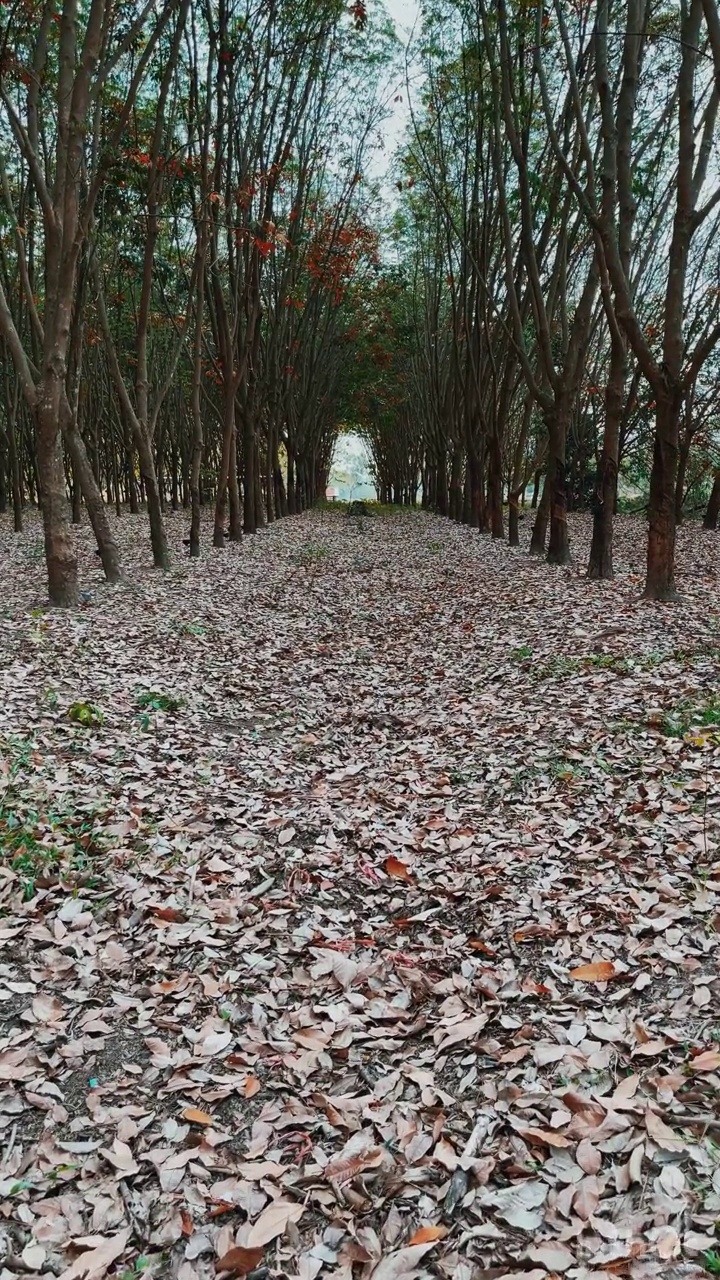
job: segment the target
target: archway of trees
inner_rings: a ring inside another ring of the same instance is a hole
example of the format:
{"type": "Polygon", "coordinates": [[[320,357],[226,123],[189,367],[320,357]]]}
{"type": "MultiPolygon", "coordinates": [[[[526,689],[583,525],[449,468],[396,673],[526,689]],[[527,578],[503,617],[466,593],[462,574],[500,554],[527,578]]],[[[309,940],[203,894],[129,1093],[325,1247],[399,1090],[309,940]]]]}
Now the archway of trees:
{"type": "Polygon", "coordinates": [[[648,517],[647,596],[673,599],[675,526],[706,503],[705,525],[715,528],[720,507],[716,348],[720,333],[718,129],[720,26],[715,0],[688,0],[680,8],[653,0],[554,0],[551,6],[502,0],[434,0],[423,5],[412,57],[419,69],[391,212],[370,170],[398,49],[382,9],[330,0],[255,5],[249,0],[168,0],[160,5],[28,1],[5,12],[0,81],[0,511],[11,508],[18,531],[28,504],[42,509],[50,600],[68,606],[79,596],[72,523],[88,512],[108,579],[122,575],[112,515],[146,506],[154,565],[168,566],[164,508],[187,507],[190,555],[200,554],[202,507],[212,507],[215,547],[308,506],[324,494],[339,423],[358,420],[372,456],[378,495],[383,502],[425,505],[517,545],[522,502],[535,508],[530,551],[561,565],[570,557],[567,511],[588,506],[595,516],[588,575],[610,578],[618,479],[638,494],[648,517]]]}

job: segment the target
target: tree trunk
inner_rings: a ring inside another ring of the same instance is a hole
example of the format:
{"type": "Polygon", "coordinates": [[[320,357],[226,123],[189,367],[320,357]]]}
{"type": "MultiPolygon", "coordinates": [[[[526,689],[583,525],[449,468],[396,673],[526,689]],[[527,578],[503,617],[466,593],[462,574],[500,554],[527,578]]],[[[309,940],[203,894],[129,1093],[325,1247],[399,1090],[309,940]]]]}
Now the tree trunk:
{"type": "Polygon", "coordinates": [[[647,569],[644,595],[649,600],[670,601],[677,599],[674,580],[674,557],[676,528],[675,511],[675,493],[678,464],[678,437],[681,402],[679,397],[669,394],[657,399],[655,441],[650,483],[647,569]]]}
{"type": "Polygon", "coordinates": [[[509,546],[520,546],[519,525],[519,509],[518,500],[519,496],[517,492],[511,492],[509,495],[509,510],[508,514],[509,538],[509,546]]]}
{"type": "Polygon", "coordinates": [[[82,492],[96,540],[106,578],[111,583],[119,582],[123,576],[118,546],[113,536],[102,494],[96,482],[83,440],[72,417],[69,404],[65,410],[65,421],[63,427],[63,434],[71,457],[75,478],[82,492]]]}
{"type": "Polygon", "coordinates": [[[224,413],[222,447],[215,507],[213,541],[213,547],[220,548],[225,546],[225,526],[228,484],[231,460],[233,453],[233,438],[235,430],[235,388],[226,383],[224,387],[224,413]]]}
{"type": "Polygon", "coordinates": [[[686,429],[682,441],[680,442],[677,475],[675,489],[675,515],[676,525],[681,525],[683,521],[683,505],[685,494],[685,481],[692,438],[691,431],[686,429]]]}
{"type": "Polygon", "coordinates": [[[707,530],[716,530],[720,513],[720,468],[714,473],[714,480],[703,523],[703,528],[707,530]]]}
{"type": "Polygon", "coordinates": [[[257,482],[254,421],[252,415],[252,406],[248,405],[244,414],[243,431],[244,496],[244,533],[251,535],[257,531],[256,514],[256,486],[257,482]]]}
{"type": "Polygon", "coordinates": [[[598,470],[596,494],[593,515],[593,529],[587,577],[594,580],[608,580],[613,578],[613,520],[616,506],[620,428],[624,410],[624,394],[626,363],[625,344],[619,336],[614,336],[612,341],[611,360],[605,396],[605,421],[602,450],[598,470]]]}
{"type": "Polygon", "coordinates": [[[230,465],[228,479],[229,523],[229,540],[236,543],[241,541],[243,532],[240,494],[238,476],[237,441],[237,428],[234,423],[231,442],[230,465]]]}
{"type": "Polygon", "coordinates": [[[550,505],[550,533],[547,557],[548,563],[562,565],[569,563],[571,558],[569,544],[567,518],[567,467],[566,462],[567,412],[563,404],[548,427],[549,445],[552,462],[553,484],[550,505]]]}
{"type": "Polygon", "coordinates": [[[78,602],[78,569],[76,545],[68,522],[66,486],[61,447],[59,405],[60,387],[45,393],[37,408],[37,454],[38,476],[42,501],[44,540],[50,604],[59,607],[74,607],[78,602]]]}
{"type": "Polygon", "coordinates": [[[13,501],[13,522],[14,532],[19,533],[23,531],[23,499],[21,474],[18,455],[16,430],[17,418],[14,413],[8,424],[8,442],[13,501]]]}
{"type": "Polygon", "coordinates": [[[502,495],[503,486],[502,473],[502,453],[499,439],[496,434],[493,434],[490,441],[489,460],[488,501],[491,527],[491,534],[494,539],[504,539],[504,534],[502,495]]]}
{"type": "Polygon", "coordinates": [[[530,554],[540,556],[544,554],[546,537],[553,489],[553,478],[554,458],[550,450],[544,481],[542,495],[537,505],[537,512],[532,531],[530,547],[530,554]]]}
{"type": "Polygon", "coordinates": [[[136,438],[140,464],[140,469],[144,484],[147,504],[154,567],[165,570],[169,568],[170,562],[168,543],[163,519],[161,497],[150,443],[141,429],[136,438]]]}

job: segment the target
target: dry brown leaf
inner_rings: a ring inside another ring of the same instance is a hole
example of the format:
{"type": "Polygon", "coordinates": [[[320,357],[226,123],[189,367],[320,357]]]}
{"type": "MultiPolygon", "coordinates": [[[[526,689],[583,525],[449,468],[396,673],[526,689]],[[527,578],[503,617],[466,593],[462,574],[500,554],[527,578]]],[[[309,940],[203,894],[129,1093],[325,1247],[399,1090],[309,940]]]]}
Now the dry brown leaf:
{"type": "Polygon", "coordinates": [[[583,1139],[578,1145],[575,1154],[575,1158],[578,1164],[585,1174],[592,1175],[598,1173],[602,1165],[602,1155],[589,1139],[583,1139]]]}
{"type": "Polygon", "coordinates": [[[255,1269],[262,1260],[265,1250],[263,1246],[252,1248],[234,1246],[215,1261],[215,1272],[224,1272],[239,1276],[245,1276],[251,1271],[255,1269]]]}
{"type": "MultiPolygon", "coordinates": [[[[95,1243],[70,1264],[60,1275],[59,1280],[82,1280],[83,1276],[103,1276],[107,1270],[123,1253],[131,1233],[131,1228],[126,1228],[110,1238],[95,1237],[95,1243]]],[[[81,1244],[82,1240],[75,1240],[74,1244],[81,1244]]]]}
{"type": "Polygon", "coordinates": [[[139,1167],[134,1158],[130,1147],[116,1137],[112,1149],[101,1148],[100,1153],[116,1170],[119,1177],[129,1177],[139,1172],[139,1167]]]}
{"type": "Polygon", "coordinates": [[[167,907],[159,905],[155,905],[150,908],[155,917],[166,922],[183,923],[188,919],[186,913],[179,909],[172,907],[167,907]]]}
{"type": "Polygon", "coordinates": [[[645,1123],[648,1134],[656,1144],[666,1150],[675,1151],[683,1149],[684,1143],[662,1119],[649,1107],[645,1113],[645,1123]]]}
{"type": "Polygon", "coordinates": [[[351,1180],[366,1169],[378,1167],[382,1163],[383,1155],[382,1148],[374,1147],[362,1153],[332,1162],[325,1166],[323,1173],[326,1179],[343,1184],[351,1180]]]}
{"type": "Polygon", "coordinates": [[[513,1121],[513,1128],[527,1141],[560,1149],[572,1146],[571,1140],[554,1131],[532,1127],[513,1121]]]}
{"type": "Polygon", "coordinates": [[[720,1069],[720,1051],[716,1049],[709,1049],[703,1051],[690,1059],[688,1066],[691,1071],[696,1072],[714,1071],[720,1069]]]}
{"type": "Polygon", "coordinates": [[[190,1123],[202,1126],[211,1126],[214,1122],[213,1118],[209,1113],[193,1107],[187,1107],[182,1112],[182,1118],[190,1123]]]}
{"type": "Polygon", "coordinates": [[[573,981],[594,982],[605,982],[616,976],[616,971],[615,966],[612,962],[606,961],[600,961],[580,966],[569,972],[569,976],[573,981]]]}
{"type": "Polygon", "coordinates": [[[371,1274],[371,1280],[401,1280],[405,1277],[412,1277],[417,1274],[417,1264],[433,1246],[436,1241],[429,1241],[407,1247],[388,1255],[379,1261],[371,1274]]]}
{"type": "Polygon", "coordinates": [[[575,1257],[565,1245],[559,1243],[547,1242],[529,1248],[526,1255],[529,1260],[540,1263],[551,1272],[562,1274],[575,1265],[575,1257]]]}
{"type": "Polygon", "coordinates": [[[284,1232],[288,1222],[298,1222],[302,1216],[304,1210],[303,1205],[282,1199],[278,1199],[270,1204],[253,1224],[248,1235],[246,1243],[249,1248],[264,1246],[284,1232]]]}
{"type": "Polygon", "coordinates": [[[448,1234],[448,1228],[440,1224],[435,1226],[424,1226],[417,1229],[408,1242],[408,1246],[413,1246],[427,1243],[442,1239],[448,1234]]]}
{"type": "Polygon", "coordinates": [[[408,866],[392,855],[385,860],[385,871],[391,877],[411,882],[414,878],[408,866]]]}

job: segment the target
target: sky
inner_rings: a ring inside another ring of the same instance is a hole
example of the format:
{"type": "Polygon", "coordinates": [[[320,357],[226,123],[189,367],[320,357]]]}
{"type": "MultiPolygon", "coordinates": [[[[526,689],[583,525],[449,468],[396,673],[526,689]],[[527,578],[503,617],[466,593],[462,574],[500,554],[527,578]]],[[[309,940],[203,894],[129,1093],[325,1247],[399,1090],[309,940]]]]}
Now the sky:
{"type": "MultiPolygon", "coordinates": [[[[399,74],[396,92],[391,96],[400,98],[400,101],[390,101],[391,113],[383,127],[384,149],[375,156],[372,163],[369,167],[378,175],[387,173],[394,153],[400,143],[409,119],[409,114],[403,68],[399,74]]],[[[406,46],[410,39],[419,14],[419,0],[384,0],[384,8],[393,22],[402,46],[406,46]]]]}

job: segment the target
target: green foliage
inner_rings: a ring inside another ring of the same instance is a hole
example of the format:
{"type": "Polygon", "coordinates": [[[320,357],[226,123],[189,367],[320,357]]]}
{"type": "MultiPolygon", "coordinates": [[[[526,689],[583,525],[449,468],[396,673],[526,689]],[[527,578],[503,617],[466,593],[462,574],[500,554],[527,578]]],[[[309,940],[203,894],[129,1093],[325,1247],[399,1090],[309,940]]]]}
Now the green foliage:
{"type": "Polygon", "coordinates": [[[704,1253],[703,1258],[703,1264],[710,1275],[720,1275],[720,1253],[715,1250],[709,1250],[704,1253]]]}
{"type": "Polygon", "coordinates": [[[308,569],[319,566],[329,556],[329,549],[325,544],[309,542],[292,557],[294,562],[301,567],[308,569]]]}
{"type": "Polygon", "coordinates": [[[184,700],[175,696],[157,691],[140,691],[137,696],[137,704],[140,709],[148,711],[160,711],[173,714],[178,712],[184,704],[184,700]]]}
{"type": "Polygon", "coordinates": [[[103,721],[103,713],[92,703],[85,700],[77,700],[67,709],[67,715],[70,720],[84,728],[96,728],[102,725],[103,721]]]}
{"type": "Polygon", "coordinates": [[[699,704],[682,702],[664,716],[661,727],[666,736],[684,738],[693,734],[704,740],[720,740],[720,733],[709,734],[707,729],[720,728],[720,698],[714,695],[708,702],[699,704]]]}
{"type": "Polygon", "coordinates": [[[38,881],[57,878],[79,880],[86,885],[98,884],[96,858],[101,853],[100,834],[105,814],[94,808],[82,809],[63,803],[57,808],[38,808],[36,802],[30,802],[24,785],[33,769],[34,744],[28,740],[12,738],[0,743],[4,773],[4,789],[0,787],[0,862],[7,865],[22,879],[24,898],[29,899],[35,895],[38,881]]]}
{"type": "Polygon", "coordinates": [[[139,691],[136,699],[139,710],[138,718],[144,731],[148,731],[151,725],[153,716],[159,712],[171,715],[177,714],[184,704],[184,700],[173,695],[154,690],[139,691]]]}

